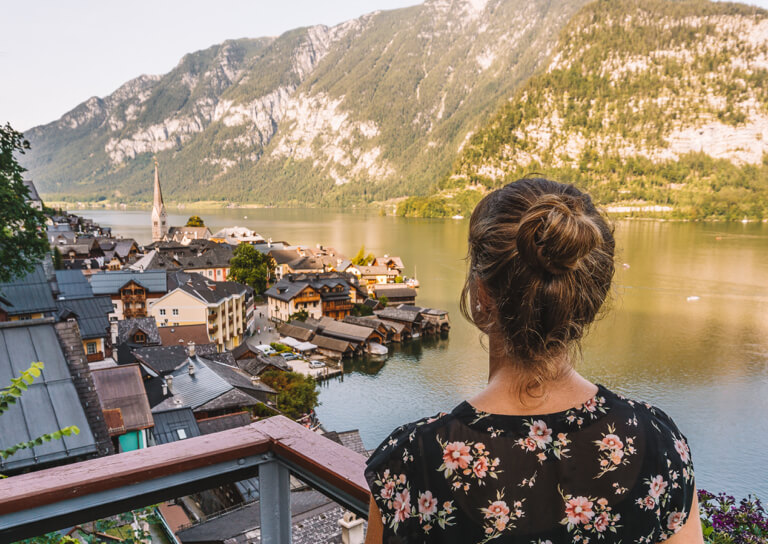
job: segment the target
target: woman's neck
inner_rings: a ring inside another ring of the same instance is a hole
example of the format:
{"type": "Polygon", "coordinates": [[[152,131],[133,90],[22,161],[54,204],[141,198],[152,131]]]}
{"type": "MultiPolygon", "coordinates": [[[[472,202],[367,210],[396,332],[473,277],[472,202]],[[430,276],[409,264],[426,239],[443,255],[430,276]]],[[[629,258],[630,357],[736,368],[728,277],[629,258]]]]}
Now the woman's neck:
{"type": "Polygon", "coordinates": [[[468,401],[477,409],[489,413],[515,415],[534,415],[560,412],[580,405],[594,396],[597,392],[597,386],[587,380],[574,370],[567,353],[549,361],[553,377],[535,386],[534,375],[530,370],[533,363],[509,357],[503,348],[503,340],[495,335],[489,335],[489,379],[487,387],[468,401]]]}

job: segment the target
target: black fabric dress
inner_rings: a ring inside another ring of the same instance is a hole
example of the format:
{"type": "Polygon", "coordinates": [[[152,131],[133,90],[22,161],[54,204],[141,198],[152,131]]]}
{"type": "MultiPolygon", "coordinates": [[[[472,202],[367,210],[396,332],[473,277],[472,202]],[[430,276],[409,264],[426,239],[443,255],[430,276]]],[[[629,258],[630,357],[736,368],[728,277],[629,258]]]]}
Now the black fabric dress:
{"type": "Polygon", "coordinates": [[[464,401],[451,412],[398,427],[379,447],[369,459],[365,475],[382,516],[385,543],[522,543],[526,544],[595,543],[649,544],[665,540],[683,526],[690,511],[694,492],[694,473],[687,441],[667,414],[646,403],[629,400],[598,385],[598,393],[581,407],[558,413],[538,416],[513,416],[482,413],[464,401]]]}

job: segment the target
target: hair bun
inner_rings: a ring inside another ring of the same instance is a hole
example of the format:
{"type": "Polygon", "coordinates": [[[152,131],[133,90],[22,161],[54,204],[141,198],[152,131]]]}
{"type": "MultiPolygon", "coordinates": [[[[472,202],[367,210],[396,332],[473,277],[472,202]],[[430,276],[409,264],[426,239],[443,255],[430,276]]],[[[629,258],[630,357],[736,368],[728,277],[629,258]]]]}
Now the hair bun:
{"type": "Polygon", "coordinates": [[[569,195],[551,193],[540,196],[521,217],[516,236],[516,243],[519,256],[526,265],[543,273],[551,275],[560,275],[565,274],[577,268],[582,259],[595,249],[603,240],[602,232],[594,220],[585,213],[583,200],[569,195]]]}

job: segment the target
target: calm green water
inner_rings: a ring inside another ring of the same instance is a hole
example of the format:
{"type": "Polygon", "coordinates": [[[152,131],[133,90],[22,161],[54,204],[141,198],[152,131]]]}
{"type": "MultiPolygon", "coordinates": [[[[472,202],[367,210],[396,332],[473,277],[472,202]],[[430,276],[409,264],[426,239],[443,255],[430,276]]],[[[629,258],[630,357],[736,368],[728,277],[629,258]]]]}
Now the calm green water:
{"type": "MultiPolygon", "coordinates": [[[[584,345],[584,359],[578,368],[586,376],[624,394],[656,404],[672,416],[691,442],[699,487],[742,495],[753,491],[768,500],[768,231],[768,224],[715,224],[620,222],[616,230],[619,249],[619,264],[610,313],[594,327],[584,345]]],[[[366,447],[372,448],[398,424],[451,408],[483,387],[487,375],[486,356],[477,333],[458,314],[458,298],[464,275],[467,221],[406,219],[328,210],[188,210],[170,216],[171,225],[181,225],[193,212],[203,216],[210,228],[245,225],[268,237],[294,243],[330,245],[351,256],[362,244],[377,254],[401,255],[411,276],[415,268],[421,284],[418,304],[449,310],[454,328],[447,339],[425,340],[397,349],[385,363],[359,362],[348,364],[345,379],[323,383],[318,415],[328,430],[360,429],[366,447]]],[[[86,211],[78,212],[141,242],[150,241],[149,212],[86,211]]]]}

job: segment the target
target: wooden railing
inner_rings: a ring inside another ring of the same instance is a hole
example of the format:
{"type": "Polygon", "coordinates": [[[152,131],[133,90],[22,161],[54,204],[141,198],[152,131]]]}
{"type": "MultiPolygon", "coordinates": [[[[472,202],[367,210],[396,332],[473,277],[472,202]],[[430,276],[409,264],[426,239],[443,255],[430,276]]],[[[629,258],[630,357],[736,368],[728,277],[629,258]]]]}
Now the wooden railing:
{"type": "Polygon", "coordinates": [[[363,474],[365,462],[364,457],[282,416],[276,416],[244,427],[17,476],[0,481],[0,542],[12,542],[233,482],[256,476],[260,477],[261,509],[261,537],[264,544],[290,543],[291,520],[289,474],[294,475],[356,514],[366,517],[369,492],[363,474]]]}

